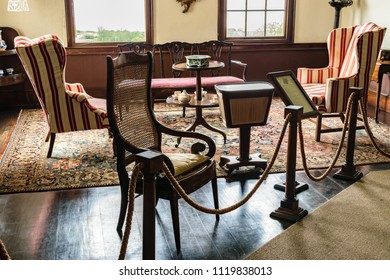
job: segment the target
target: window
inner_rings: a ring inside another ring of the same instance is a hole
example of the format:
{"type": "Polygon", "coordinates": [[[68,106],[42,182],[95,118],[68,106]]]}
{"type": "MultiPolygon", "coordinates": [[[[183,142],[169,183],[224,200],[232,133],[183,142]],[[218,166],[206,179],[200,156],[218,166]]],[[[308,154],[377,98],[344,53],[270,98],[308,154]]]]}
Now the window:
{"type": "Polygon", "coordinates": [[[67,13],[68,41],[68,46],[91,45],[116,45],[121,42],[143,42],[150,41],[151,11],[151,0],[113,0],[107,1],[85,0],[65,0],[67,13]]]}
{"type": "Polygon", "coordinates": [[[219,29],[220,39],[225,40],[242,41],[292,42],[294,6],[295,8],[295,0],[220,0],[220,20],[219,29]]]}

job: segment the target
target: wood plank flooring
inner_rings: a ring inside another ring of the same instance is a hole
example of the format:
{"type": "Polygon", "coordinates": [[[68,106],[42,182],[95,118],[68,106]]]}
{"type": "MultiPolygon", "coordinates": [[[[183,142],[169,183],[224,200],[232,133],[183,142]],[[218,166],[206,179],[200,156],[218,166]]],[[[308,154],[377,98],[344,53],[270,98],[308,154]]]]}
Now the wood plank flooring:
{"type": "MultiPolygon", "coordinates": [[[[121,242],[116,230],[120,198],[120,191],[118,186],[72,190],[0,195],[0,236],[13,259],[30,260],[83,260],[114,260],[118,258],[121,242]]],[[[243,206],[232,212],[222,215],[220,221],[216,222],[215,216],[203,213],[192,208],[182,199],[179,204],[182,251],[177,255],[174,240],[169,205],[167,201],[160,200],[157,206],[156,249],[156,258],[162,260],[184,259],[189,260],[227,259],[228,260],[241,259],[255,250],[290,226],[291,222],[271,218],[270,213],[278,208],[285,193],[273,189],[274,184],[285,182],[285,174],[271,174],[252,198],[243,206]]],[[[308,179],[303,171],[297,171],[296,181],[308,183],[309,189],[297,195],[299,205],[310,213],[351,184],[352,183],[332,178],[337,169],[321,182],[314,182],[308,179]]],[[[258,180],[252,179],[237,181],[218,178],[220,207],[227,207],[245,197],[258,180]]],[[[142,259],[142,196],[136,200],[131,234],[126,259],[142,259]]],[[[212,207],[211,187],[209,183],[190,197],[206,207],[212,207]]],[[[373,170],[390,169],[390,164],[378,164],[357,167],[364,175],[373,170]]],[[[6,119],[12,120],[16,116],[12,114],[0,114],[3,119],[1,125],[5,127],[6,119]]],[[[388,119],[388,116],[381,115],[380,120],[388,119]]],[[[319,175],[321,171],[314,171],[314,175],[319,175]]]]}

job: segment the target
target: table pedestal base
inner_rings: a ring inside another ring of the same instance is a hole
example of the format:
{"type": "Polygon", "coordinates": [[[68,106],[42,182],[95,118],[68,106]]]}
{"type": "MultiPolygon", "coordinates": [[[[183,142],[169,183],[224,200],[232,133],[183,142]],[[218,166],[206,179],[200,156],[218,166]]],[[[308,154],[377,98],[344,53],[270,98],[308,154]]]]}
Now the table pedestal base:
{"type": "Polygon", "coordinates": [[[267,166],[267,160],[261,158],[260,159],[261,155],[252,155],[246,160],[241,160],[240,157],[234,156],[221,157],[219,165],[224,168],[227,173],[230,174],[234,171],[232,170],[238,169],[243,166],[253,166],[256,168],[260,168],[264,170],[267,166]]]}
{"type": "MultiPolygon", "coordinates": [[[[225,133],[221,130],[209,124],[204,118],[202,114],[202,108],[200,107],[196,107],[196,113],[194,122],[188,127],[184,130],[187,131],[195,131],[195,128],[200,125],[201,125],[207,129],[220,134],[223,136],[224,142],[226,144],[227,137],[225,133]]],[[[178,138],[177,141],[176,147],[178,147],[181,141],[181,138],[178,138]]]]}
{"type": "Polygon", "coordinates": [[[262,168],[264,171],[267,166],[267,161],[261,158],[261,155],[249,155],[250,141],[250,137],[251,125],[246,125],[239,128],[239,146],[240,156],[231,156],[221,157],[219,165],[222,167],[226,167],[225,169],[229,175],[233,170],[243,166],[253,166],[262,168]]]}

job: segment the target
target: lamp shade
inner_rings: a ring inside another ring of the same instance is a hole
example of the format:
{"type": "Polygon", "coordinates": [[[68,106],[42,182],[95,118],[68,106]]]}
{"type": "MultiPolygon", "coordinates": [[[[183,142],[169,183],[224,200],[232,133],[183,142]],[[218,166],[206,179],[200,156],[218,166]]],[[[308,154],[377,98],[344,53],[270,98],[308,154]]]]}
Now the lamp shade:
{"type": "Polygon", "coordinates": [[[29,11],[29,8],[27,0],[8,0],[8,11],[13,12],[24,12],[29,11]]]}

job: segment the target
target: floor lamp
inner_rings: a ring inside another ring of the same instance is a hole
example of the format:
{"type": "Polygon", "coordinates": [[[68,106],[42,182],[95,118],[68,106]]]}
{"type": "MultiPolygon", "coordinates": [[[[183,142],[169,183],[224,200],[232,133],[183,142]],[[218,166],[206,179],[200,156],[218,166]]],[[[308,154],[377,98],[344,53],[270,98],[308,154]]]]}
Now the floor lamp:
{"type": "Polygon", "coordinates": [[[330,6],[334,7],[335,8],[335,12],[334,27],[333,27],[334,29],[339,27],[339,22],[340,12],[342,8],[350,6],[354,3],[353,2],[352,0],[333,0],[329,2],[330,6]]]}

